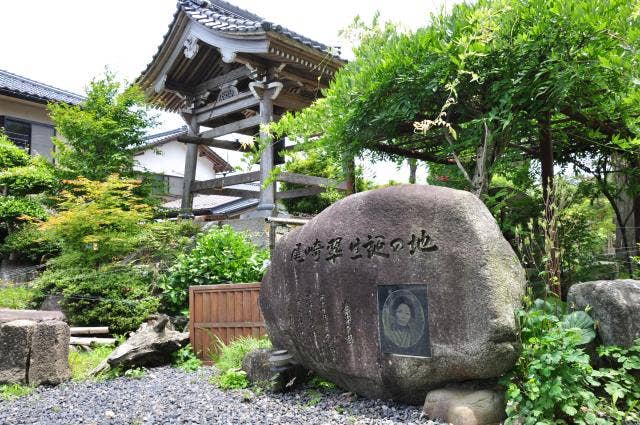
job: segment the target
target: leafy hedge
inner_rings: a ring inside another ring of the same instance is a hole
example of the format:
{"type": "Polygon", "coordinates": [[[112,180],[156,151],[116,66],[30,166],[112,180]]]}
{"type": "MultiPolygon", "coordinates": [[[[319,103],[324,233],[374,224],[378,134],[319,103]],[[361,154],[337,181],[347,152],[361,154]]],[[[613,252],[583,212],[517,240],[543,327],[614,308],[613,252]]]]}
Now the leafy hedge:
{"type": "Polygon", "coordinates": [[[158,311],[160,299],[153,295],[153,273],[143,268],[125,267],[114,265],[106,265],[96,269],[89,269],[81,266],[73,267],[55,268],[55,261],[54,268],[45,271],[38,280],[38,288],[41,300],[45,294],[62,294],[61,306],[71,323],[78,326],[87,326],[108,325],[111,331],[117,334],[121,334],[137,329],[148,316],[158,311]]]}

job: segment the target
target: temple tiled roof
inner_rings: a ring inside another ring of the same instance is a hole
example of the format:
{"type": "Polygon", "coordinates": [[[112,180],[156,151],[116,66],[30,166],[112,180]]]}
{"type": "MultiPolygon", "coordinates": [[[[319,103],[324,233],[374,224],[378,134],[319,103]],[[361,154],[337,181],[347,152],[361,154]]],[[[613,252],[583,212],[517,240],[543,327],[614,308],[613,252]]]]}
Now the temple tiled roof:
{"type": "Polygon", "coordinates": [[[77,104],[85,100],[83,96],[23,77],[0,69],[0,93],[8,96],[17,97],[36,102],[45,103],[50,101],[61,102],[65,102],[71,104],[77,104]]]}
{"type": "Polygon", "coordinates": [[[193,20],[213,30],[232,33],[262,33],[266,31],[274,31],[308,46],[323,52],[326,52],[330,50],[329,46],[306,37],[279,25],[270,22],[252,13],[221,0],[179,0],[178,4],[193,20]]]}

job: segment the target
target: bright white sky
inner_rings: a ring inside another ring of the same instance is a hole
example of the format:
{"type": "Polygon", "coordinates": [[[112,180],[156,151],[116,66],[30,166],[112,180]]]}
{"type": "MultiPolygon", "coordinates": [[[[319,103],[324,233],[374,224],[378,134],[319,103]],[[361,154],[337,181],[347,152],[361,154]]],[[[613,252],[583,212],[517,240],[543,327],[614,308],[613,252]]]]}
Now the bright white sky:
{"type": "MultiPolygon", "coordinates": [[[[171,0],[29,0],[25,1],[3,1],[0,10],[0,38],[3,42],[0,68],[60,88],[82,94],[89,80],[101,75],[106,67],[115,72],[119,78],[132,81],[143,71],[160,44],[176,9],[176,2],[171,0]]],[[[315,1],[293,0],[229,0],[235,5],[318,41],[334,46],[345,46],[345,42],[338,37],[338,32],[350,24],[357,14],[368,23],[375,11],[380,10],[382,19],[397,22],[410,29],[418,28],[427,22],[429,14],[450,6],[456,0],[333,0],[315,1]]],[[[393,165],[376,164],[375,170],[368,166],[368,175],[382,183],[389,179],[406,180],[409,172],[402,169],[399,175],[393,165]]],[[[174,116],[163,116],[162,129],[173,128],[182,125],[182,120],[174,116]]],[[[342,48],[343,56],[349,57],[348,48],[342,48]]]]}

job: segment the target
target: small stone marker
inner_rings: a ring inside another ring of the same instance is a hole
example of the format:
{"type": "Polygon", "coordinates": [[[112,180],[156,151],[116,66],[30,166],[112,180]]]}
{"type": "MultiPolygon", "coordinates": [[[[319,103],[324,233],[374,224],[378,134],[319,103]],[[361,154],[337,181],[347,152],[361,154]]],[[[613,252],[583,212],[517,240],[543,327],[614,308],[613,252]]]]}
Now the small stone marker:
{"type": "Polygon", "coordinates": [[[402,185],[352,195],[332,205],[304,226],[290,233],[279,241],[273,253],[271,266],[262,283],[260,305],[274,347],[288,350],[298,362],[348,390],[371,398],[390,398],[417,404],[423,403],[427,392],[446,383],[495,378],[510,369],[517,358],[518,346],[514,311],[524,292],[524,270],[484,204],[470,193],[441,187],[414,185],[402,185]]]}

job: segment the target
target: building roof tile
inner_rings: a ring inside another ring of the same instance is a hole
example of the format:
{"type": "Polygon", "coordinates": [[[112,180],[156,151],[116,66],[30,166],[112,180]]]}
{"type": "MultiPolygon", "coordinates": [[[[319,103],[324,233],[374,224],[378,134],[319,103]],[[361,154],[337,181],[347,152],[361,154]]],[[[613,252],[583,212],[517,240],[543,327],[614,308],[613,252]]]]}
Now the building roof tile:
{"type": "Polygon", "coordinates": [[[327,53],[331,50],[329,46],[311,39],[281,26],[268,21],[246,10],[237,7],[223,0],[179,0],[178,4],[187,15],[192,19],[208,28],[224,32],[262,33],[266,31],[274,31],[299,42],[307,46],[327,53]]]}
{"type": "Polygon", "coordinates": [[[0,69],[0,94],[21,98],[41,103],[45,103],[50,101],[61,102],[65,102],[71,104],[77,104],[87,99],[83,96],[23,77],[0,69]]]}

